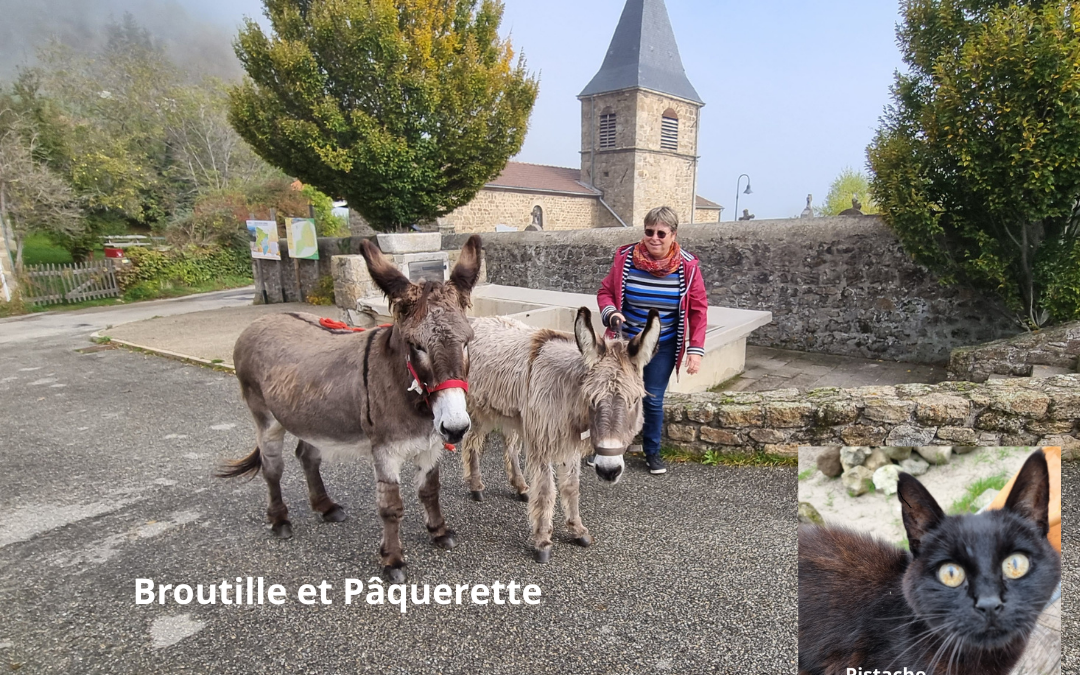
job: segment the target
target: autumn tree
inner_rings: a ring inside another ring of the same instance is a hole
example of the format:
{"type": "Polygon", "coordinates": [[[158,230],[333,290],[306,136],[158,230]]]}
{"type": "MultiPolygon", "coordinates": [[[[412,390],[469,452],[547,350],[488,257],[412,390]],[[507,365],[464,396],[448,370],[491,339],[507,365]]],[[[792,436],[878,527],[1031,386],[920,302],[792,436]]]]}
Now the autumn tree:
{"type": "Polygon", "coordinates": [[[852,208],[852,198],[856,199],[862,204],[861,211],[865,214],[878,214],[879,210],[870,193],[870,187],[869,178],[862,172],[846,166],[830,185],[829,191],[822,206],[815,209],[817,216],[837,216],[844,210],[852,208]]]}
{"type": "Polygon", "coordinates": [[[1019,321],[1029,328],[1080,318],[1080,30],[1077,0],[905,0],[898,36],[908,71],[897,75],[891,105],[869,150],[873,194],[887,222],[916,260],[941,273],[944,280],[998,291],[1019,321]]]}
{"type": "Polygon", "coordinates": [[[522,147],[538,84],[526,71],[523,59],[515,60],[510,43],[497,35],[504,7],[496,0],[263,0],[271,28],[269,35],[250,19],[237,39],[236,52],[250,78],[231,92],[231,121],[237,130],[265,160],[335,198],[343,198],[377,229],[394,230],[441,216],[469,202],[486,182],[494,178],[522,147]]]}

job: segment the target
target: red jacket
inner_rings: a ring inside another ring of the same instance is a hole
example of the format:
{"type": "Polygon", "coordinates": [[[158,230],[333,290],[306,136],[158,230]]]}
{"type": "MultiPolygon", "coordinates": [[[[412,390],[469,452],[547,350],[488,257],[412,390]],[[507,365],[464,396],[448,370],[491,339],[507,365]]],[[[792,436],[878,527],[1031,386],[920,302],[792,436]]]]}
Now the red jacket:
{"type": "MultiPolygon", "coordinates": [[[[678,332],[679,342],[675,370],[678,375],[684,354],[704,355],[704,343],[707,324],[708,296],[701,275],[698,258],[683,250],[683,260],[680,269],[683,279],[683,287],[680,303],[680,322],[678,332]]],[[[616,337],[609,324],[610,316],[617,311],[622,312],[628,263],[632,258],[634,243],[618,248],[610,271],[603,281],[597,295],[598,305],[601,311],[603,324],[609,328],[605,337],[612,338],[616,337]]]]}

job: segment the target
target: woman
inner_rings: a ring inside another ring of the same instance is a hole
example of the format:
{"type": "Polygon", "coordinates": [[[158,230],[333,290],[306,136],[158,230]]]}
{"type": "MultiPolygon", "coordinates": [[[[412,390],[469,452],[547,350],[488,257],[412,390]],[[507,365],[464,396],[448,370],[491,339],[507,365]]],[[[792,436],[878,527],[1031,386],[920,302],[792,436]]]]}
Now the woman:
{"type": "Polygon", "coordinates": [[[663,399],[672,371],[678,372],[685,354],[688,374],[698,373],[704,352],[708,301],[697,258],[681,249],[677,241],[678,217],[671,208],[664,206],[653,209],[646,215],[644,236],[640,242],[620,247],[615,255],[613,264],[597,295],[604,325],[608,327],[607,338],[621,334],[631,338],[643,329],[650,309],[659,310],[662,329],[657,351],[644,370],[644,384],[648,395],[644,400],[643,448],[650,473],[663,474],[666,468],[659,455],[663,424],[663,399]]]}

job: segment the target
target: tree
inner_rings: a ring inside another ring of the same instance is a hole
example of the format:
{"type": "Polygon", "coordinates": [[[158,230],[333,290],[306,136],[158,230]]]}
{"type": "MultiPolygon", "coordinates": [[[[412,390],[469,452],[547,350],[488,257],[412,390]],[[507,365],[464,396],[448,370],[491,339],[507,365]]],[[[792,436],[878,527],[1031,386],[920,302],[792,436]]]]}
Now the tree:
{"type": "Polygon", "coordinates": [[[852,208],[852,198],[857,199],[862,205],[861,211],[865,214],[879,214],[879,209],[870,194],[869,178],[864,174],[849,167],[845,167],[830,185],[829,191],[822,206],[815,209],[818,216],[835,216],[847,209],[852,208]]]}
{"type": "Polygon", "coordinates": [[[1080,30],[1077,0],[1006,1],[998,0],[907,0],[898,36],[909,72],[897,75],[890,105],[867,155],[874,174],[870,189],[887,222],[916,260],[941,273],[943,281],[996,290],[1023,325],[1032,328],[1080,317],[1080,209],[1080,30]]]}
{"type": "MultiPolygon", "coordinates": [[[[16,248],[15,266],[18,271],[22,268],[22,256],[26,235],[39,232],[55,236],[70,236],[78,234],[85,226],[75,193],[65,181],[34,155],[39,149],[39,138],[35,129],[10,109],[0,110],[0,228],[9,228],[14,237],[16,248]]],[[[6,234],[0,229],[0,237],[6,234]]]]}
{"type": "Polygon", "coordinates": [[[526,73],[523,58],[513,65],[514,53],[509,42],[500,40],[497,32],[504,7],[496,0],[263,0],[273,30],[270,37],[251,19],[241,31],[235,49],[250,79],[231,91],[231,122],[263,159],[332,197],[343,198],[377,229],[392,230],[431,220],[465,204],[520,150],[537,92],[537,81],[526,73]]]}

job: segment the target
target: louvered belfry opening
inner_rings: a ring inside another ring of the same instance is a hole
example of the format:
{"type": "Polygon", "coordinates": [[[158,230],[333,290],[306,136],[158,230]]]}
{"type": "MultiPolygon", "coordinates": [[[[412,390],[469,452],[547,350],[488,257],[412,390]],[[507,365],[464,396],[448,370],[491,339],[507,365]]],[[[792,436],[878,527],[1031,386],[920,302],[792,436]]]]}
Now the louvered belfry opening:
{"type": "Polygon", "coordinates": [[[662,150],[678,151],[678,143],[679,121],[677,115],[673,110],[670,109],[662,115],[661,137],[661,141],[660,145],[662,150]]]}
{"type": "Polygon", "coordinates": [[[616,113],[606,110],[600,114],[599,131],[599,149],[608,149],[615,148],[616,144],[616,113]]]}

